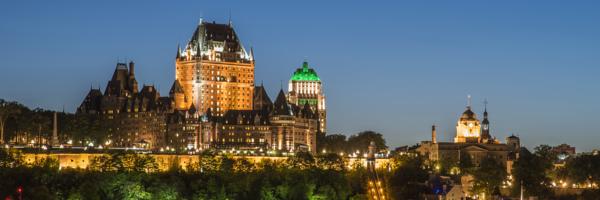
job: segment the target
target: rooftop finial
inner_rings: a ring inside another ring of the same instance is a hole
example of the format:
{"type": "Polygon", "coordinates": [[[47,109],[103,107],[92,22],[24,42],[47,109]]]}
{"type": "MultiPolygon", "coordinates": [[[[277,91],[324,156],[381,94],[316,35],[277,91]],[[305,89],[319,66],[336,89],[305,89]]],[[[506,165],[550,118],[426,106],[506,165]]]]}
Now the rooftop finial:
{"type": "Polygon", "coordinates": [[[231,7],[229,10],[229,15],[228,24],[231,28],[232,24],[232,19],[231,14],[232,16],[231,11],[231,7]]]}
{"type": "Polygon", "coordinates": [[[305,72],[308,68],[308,63],[306,58],[305,57],[302,65],[303,70],[305,70],[305,72]]]}
{"type": "Polygon", "coordinates": [[[467,97],[467,107],[470,108],[471,108],[471,97],[470,93],[467,97]]]}
{"type": "Polygon", "coordinates": [[[488,98],[484,99],[484,110],[487,111],[487,106],[488,102],[487,99],[488,98]]]}

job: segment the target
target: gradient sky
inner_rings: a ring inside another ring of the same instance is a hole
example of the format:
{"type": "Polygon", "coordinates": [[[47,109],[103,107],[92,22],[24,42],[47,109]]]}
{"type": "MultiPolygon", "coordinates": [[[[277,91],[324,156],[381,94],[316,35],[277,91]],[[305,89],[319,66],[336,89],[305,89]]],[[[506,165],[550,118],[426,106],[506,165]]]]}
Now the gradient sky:
{"type": "Polygon", "coordinates": [[[390,146],[406,145],[429,139],[431,123],[438,124],[438,140],[450,141],[454,137],[456,121],[465,108],[467,94],[473,95],[473,109],[481,116],[484,98],[488,98],[492,135],[502,140],[511,134],[519,135],[526,146],[567,143],[585,151],[600,148],[599,114],[600,110],[600,3],[596,1],[538,1],[454,1],[430,2],[416,1],[401,3],[396,1],[369,3],[307,1],[292,3],[280,1],[192,1],[96,1],[83,3],[79,1],[1,1],[0,6],[0,98],[19,101],[30,107],[74,111],[92,84],[104,88],[114,69],[117,60],[133,59],[136,63],[136,74],[139,83],[155,84],[165,96],[174,78],[174,59],[178,43],[186,43],[201,17],[208,21],[226,23],[230,13],[237,32],[246,48],[254,47],[256,62],[256,83],[263,81],[273,99],[282,81],[286,84],[295,68],[306,58],[323,80],[327,99],[329,133],[352,134],[362,130],[374,130],[384,134],[390,146]]]}

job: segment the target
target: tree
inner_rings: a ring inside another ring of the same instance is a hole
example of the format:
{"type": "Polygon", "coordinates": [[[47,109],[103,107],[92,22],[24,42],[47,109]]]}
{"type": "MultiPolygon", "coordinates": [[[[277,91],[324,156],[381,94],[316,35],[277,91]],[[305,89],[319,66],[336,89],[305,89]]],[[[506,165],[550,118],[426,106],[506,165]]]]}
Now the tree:
{"type": "Polygon", "coordinates": [[[491,196],[499,190],[507,176],[507,173],[503,164],[497,161],[491,157],[486,157],[480,161],[480,166],[473,170],[472,174],[474,179],[473,184],[473,192],[476,194],[482,194],[482,193],[486,196],[491,196]]]}
{"type": "Polygon", "coordinates": [[[339,153],[343,152],[346,153],[348,152],[347,145],[346,137],[345,135],[337,134],[332,134],[330,135],[325,136],[319,140],[318,140],[317,144],[319,144],[319,148],[316,150],[319,152],[323,152],[323,149],[324,150],[329,153],[339,153]]]}
{"type": "Polygon", "coordinates": [[[345,170],[345,162],[343,158],[339,155],[334,153],[328,153],[330,154],[325,154],[317,156],[317,164],[319,168],[327,170],[333,170],[340,171],[345,170]]]}
{"type": "MultiPolygon", "coordinates": [[[[530,153],[529,151],[523,150],[513,165],[512,173],[514,178],[513,185],[513,194],[518,194],[522,184],[524,192],[527,196],[537,196],[541,198],[548,197],[552,191],[549,187],[550,179],[547,175],[549,170],[553,169],[552,161],[548,159],[545,153],[538,151],[534,154],[530,153]]],[[[537,148],[535,149],[541,150],[541,148],[537,148]]]]}
{"type": "Polygon", "coordinates": [[[5,134],[5,124],[8,118],[15,115],[20,113],[19,104],[15,102],[7,102],[3,99],[0,99],[0,144],[4,144],[5,142],[4,138],[5,134]]]}
{"type": "Polygon", "coordinates": [[[287,160],[287,165],[293,168],[302,169],[307,169],[312,168],[316,166],[316,162],[314,157],[310,153],[306,152],[297,152],[294,157],[289,157],[287,160]]]}
{"type": "Polygon", "coordinates": [[[390,194],[396,199],[413,199],[417,197],[426,192],[427,189],[424,183],[428,180],[428,172],[424,168],[424,161],[422,157],[405,154],[401,155],[396,155],[392,160],[394,166],[396,166],[389,181],[391,190],[390,194]]]}
{"type": "Polygon", "coordinates": [[[0,149],[0,169],[5,168],[11,168],[19,166],[22,162],[22,160],[20,152],[16,150],[12,149],[0,149]]]}
{"type": "Polygon", "coordinates": [[[42,137],[43,139],[42,131],[43,129],[48,127],[50,125],[50,121],[47,117],[43,115],[43,110],[39,109],[35,109],[34,112],[33,117],[32,115],[31,121],[34,127],[31,128],[35,128],[37,133],[36,140],[37,140],[36,144],[39,146],[43,145],[42,144],[42,137]]]}
{"type": "Polygon", "coordinates": [[[535,146],[534,150],[535,155],[540,158],[543,159],[545,165],[548,165],[545,167],[550,168],[554,162],[558,159],[558,154],[551,149],[553,148],[548,145],[540,145],[536,147],[535,146]]]}
{"type": "Polygon", "coordinates": [[[597,155],[591,154],[582,154],[568,160],[565,166],[568,178],[575,183],[585,183],[587,182],[600,183],[600,167],[600,155],[596,154],[597,155]]]}
{"type": "Polygon", "coordinates": [[[386,149],[387,149],[386,142],[382,134],[372,131],[364,131],[357,134],[358,135],[353,135],[348,138],[348,146],[351,151],[357,151],[355,150],[363,151],[361,152],[367,151],[369,144],[370,146],[371,141],[375,142],[377,152],[378,151],[386,149]]]}

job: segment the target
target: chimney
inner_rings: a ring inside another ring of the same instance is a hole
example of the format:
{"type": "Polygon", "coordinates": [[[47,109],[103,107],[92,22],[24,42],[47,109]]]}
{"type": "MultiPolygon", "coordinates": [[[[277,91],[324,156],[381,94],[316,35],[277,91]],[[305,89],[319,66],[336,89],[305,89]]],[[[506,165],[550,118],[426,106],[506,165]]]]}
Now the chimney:
{"type": "Polygon", "coordinates": [[[130,61],[129,64],[129,70],[130,76],[134,76],[134,68],[135,70],[134,65],[135,65],[133,61],[130,61]]]}
{"type": "Polygon", "coordinates": [[[436,138],[436,129],[435,125],[432,125],[432,131],[431,135],[432,139],[432,144],[436,144],[437,143],[436,138]]]}

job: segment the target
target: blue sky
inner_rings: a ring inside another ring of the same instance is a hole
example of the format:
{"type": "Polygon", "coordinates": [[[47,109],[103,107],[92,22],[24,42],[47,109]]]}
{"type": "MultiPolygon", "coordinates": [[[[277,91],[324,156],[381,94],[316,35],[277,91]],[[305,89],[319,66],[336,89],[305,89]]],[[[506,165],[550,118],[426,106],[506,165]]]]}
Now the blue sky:
{"type": "Polygon", "coordinates": [[[526,146],[567,143],[587,151],[600,147],[600,132],[598,127],[600,107],[600,25],[600,4],[596,1],[504,1],[500,2],[478,1],[405,2],[393,1],[366,2],[362,1],[305,1],[292,3],[283,1],[65,1],[2,1],[0,5],[0,98],[19,101],[31,107],[74,111],[91,85],[104,87],[114,69],[117,60],[132,59],[136,62],[136,74],[139,82],[158,86],[165,96],[174,78],[174,59],[177,43],[185,44],[201,17],[209,21],[226,22],[230,14],[237,32],[247,48],[254,47],[256,61],[256,82],[263,81],[272,98],[305,58],[316,69],[324,83],[328,107],[329,133],[352,134],[362,130],[373,130],[383,133],[392,147],[428,140],[431,123],[438,124],[438,140],[452,140],[456,121],[465,108],[467,94],[472,94],[474,111],[481,115],[484,99],[488,98],[492,135],[503,140],[512,133],[519,135],[526,146]]]}

